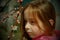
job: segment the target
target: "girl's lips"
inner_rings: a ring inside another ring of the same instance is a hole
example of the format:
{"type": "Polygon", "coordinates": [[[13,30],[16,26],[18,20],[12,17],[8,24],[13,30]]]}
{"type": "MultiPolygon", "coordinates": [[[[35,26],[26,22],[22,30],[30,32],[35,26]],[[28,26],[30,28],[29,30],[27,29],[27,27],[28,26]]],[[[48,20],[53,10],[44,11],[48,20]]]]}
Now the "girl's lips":
{"type": "Polygon", "coordinates": [[[29,34],[31,34],[31,32],[26,32],[29,34]]]}
{"type": "Polygon", "coordinates": [[[26,33],[30,33],[32,32],[28,32],[26,33]]]}

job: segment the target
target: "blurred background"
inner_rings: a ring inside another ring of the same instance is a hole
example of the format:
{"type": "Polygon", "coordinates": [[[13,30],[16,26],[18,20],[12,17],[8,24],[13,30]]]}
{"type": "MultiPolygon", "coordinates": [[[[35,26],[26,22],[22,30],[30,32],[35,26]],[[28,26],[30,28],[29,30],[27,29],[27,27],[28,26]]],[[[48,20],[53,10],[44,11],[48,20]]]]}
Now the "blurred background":
{"type": "MultiPolygon", "coordinates": [[[[26,4],[32,1],[33,0],[0,0],[0,39],[3,40],[20,40],[20,17],[21,15],[20,16],[21,12],[26,4]],[[13,30],[15,31],[12,31],[13,30]]],[[[56,12],[56,25],[55,30],[60,30],[60,0],[47,0],[49,1],[54,5],[56,12]]]]}

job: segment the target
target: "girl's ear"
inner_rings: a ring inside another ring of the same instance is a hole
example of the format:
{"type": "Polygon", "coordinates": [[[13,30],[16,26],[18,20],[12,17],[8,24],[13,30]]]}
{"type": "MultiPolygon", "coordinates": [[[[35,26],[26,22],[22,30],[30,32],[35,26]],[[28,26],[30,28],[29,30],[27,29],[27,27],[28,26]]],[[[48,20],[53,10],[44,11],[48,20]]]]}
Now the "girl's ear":
{"type": "Polygon", "coordinates": [[[53,19],[49,19],[49,21],[51,25],[52,27],[54,23],[54,20],[53,19]]]}

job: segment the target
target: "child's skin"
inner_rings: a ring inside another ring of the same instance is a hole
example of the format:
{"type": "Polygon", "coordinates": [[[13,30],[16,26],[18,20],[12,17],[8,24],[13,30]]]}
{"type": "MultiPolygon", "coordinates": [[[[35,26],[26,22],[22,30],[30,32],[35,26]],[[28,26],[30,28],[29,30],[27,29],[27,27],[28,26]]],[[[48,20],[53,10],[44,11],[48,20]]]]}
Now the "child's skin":
{"type": "Polygon", "coordinates": [[[35,15],[36,19],[36,20],[34,20],[34,18],[31,12],[31,14],[25,13],[29,10],[26,9],[24,13],[25,17],[24,15],[26,22],[25,28],[27,32],[30,36],[30,37],[34,38],[35,37],[43,34],[43,30],[45,30],[44,27],[44,25],[42,21],[36,16],[35,15]],[[39,24],[41,28],[41,29],[38,28],[38,25],[39,24]],[[36,21],[37,20],[38,23],[37,25],[36,21]]]}

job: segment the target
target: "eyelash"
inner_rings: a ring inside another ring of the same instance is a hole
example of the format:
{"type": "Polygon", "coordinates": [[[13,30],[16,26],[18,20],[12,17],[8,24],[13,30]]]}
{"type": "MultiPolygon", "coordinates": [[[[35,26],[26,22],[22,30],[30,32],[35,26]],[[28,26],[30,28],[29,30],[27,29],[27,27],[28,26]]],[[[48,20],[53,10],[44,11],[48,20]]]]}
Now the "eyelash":
{"type": "Polygon", "coordinates": [[[31,25],[34,25],[36,23],[34,21],[30,21],[31,25]]]}
{"type": "MultiPolygon", "coordinates": [[[[30,24],[33,25],[35,24],[35,21],[29,21],[30,24]]],[[[27,23],[26,19],[25,22],[24,20],[25,24],[27,23]]]]}

